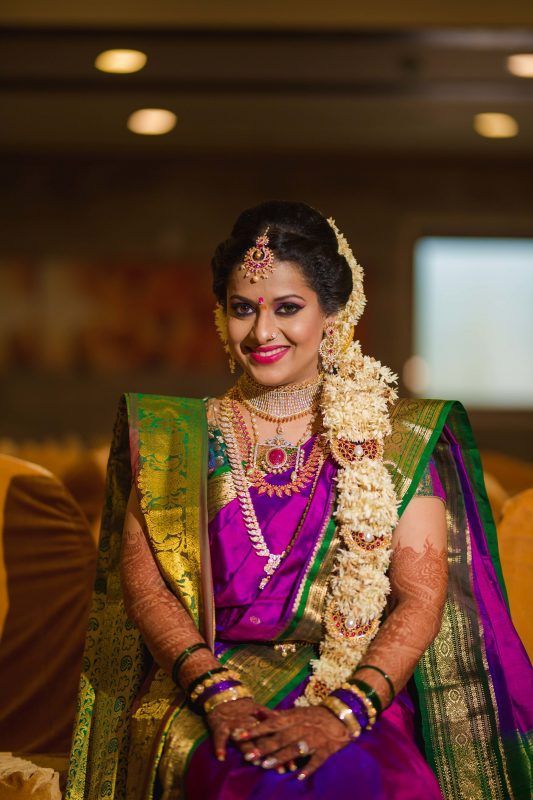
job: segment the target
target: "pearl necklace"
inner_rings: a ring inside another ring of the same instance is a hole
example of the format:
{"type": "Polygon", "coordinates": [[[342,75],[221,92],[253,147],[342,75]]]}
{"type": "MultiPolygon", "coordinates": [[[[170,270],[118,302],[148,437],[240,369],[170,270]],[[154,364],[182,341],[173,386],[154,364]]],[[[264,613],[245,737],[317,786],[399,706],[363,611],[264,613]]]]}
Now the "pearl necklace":
{"type": "Polygon", "coordinates": [[[250,542],[258,555],[267,559],[267,563],[263,567],[265,574],[259,584],[259,589],[263,590],[283,560],[290,552],[296,541],[306,519],[309,511],[323,463],[325,457],[321,456],[307,503],[299,523],[289,543],[281,553],[272,553],[267,544],[260,527],[250,494],[238,444],[232,421],[231,397],[226,396],[220,402],[220,426],[226,445],[226,449],[231,469],[231,474],[250,542]]]}

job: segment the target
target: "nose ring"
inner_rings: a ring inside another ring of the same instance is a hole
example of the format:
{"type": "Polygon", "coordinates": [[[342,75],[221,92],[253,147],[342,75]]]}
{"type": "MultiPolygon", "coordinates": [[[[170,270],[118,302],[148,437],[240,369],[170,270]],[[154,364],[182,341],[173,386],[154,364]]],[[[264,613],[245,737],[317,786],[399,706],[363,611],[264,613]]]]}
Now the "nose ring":
{"type": "Polygon", "coordinates": [[[277,333],[275,332],[270,335],[269,340],[273,340],[277,338],[277,333]]]}

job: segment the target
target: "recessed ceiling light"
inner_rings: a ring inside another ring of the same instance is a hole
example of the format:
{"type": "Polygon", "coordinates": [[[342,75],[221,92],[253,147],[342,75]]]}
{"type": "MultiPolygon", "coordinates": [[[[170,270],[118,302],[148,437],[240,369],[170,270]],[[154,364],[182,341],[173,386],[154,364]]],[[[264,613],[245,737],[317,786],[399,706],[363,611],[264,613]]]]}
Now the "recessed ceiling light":
{"type": "Polygon", "coordinates": [[[480,113],[475,115],[473,125],[476,132],[483,137],[492,138],[509,138],[517,135],[519,129],[517,121],[511,116],[503,113],[490,112],[488,113],[480,113]]]}
{"type": "Polygon", "coordinates": [[[109,73],[118,73],[123,74],[136,72],[142,69],[145,65],[147,61],[147,55],[141,51],[128,49],[112,49],[100,53],[95,60],[95,66],[98,70],[109,73]]]}
{"type": "Polygon", "coordinates": [[[136,111],[131,114],[128,119],[127,124],[128,129],[136,134],[147,135],[161,135],[170,132],[175,126],[177,122],[177,116],[172,112],[168,110],[159,108],[144,108],[136,111]]]}
{"type": "Polygon", "coordinates": [[[528,78],[533,78],[533,53],[523,53],[519,54],[514,54],[507,57],[507,68],[513,75],[528,78]]]}

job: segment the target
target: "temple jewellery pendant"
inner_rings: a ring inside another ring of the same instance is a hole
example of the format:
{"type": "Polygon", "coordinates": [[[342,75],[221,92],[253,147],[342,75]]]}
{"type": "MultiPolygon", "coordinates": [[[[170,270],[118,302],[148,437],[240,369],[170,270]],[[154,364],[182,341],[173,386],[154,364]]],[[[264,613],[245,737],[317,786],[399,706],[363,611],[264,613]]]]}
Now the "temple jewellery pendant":
{"type": "Polygon", "coordinates": [[[256,442],[253,447],[250,460],[249,474],[253,474],[259,467],[264,474],[279,474],[289,469],[293,469],[292,480],[296,479],[300,467],[302,449],[300,445],[294,445],[286,440],[282,435],[278,435],[261,443],[256,442]]]}

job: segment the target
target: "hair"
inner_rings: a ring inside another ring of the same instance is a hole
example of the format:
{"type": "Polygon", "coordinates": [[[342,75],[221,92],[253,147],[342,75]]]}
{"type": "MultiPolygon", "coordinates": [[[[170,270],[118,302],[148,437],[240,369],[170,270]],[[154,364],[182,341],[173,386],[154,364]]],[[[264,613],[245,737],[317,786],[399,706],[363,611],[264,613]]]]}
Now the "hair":
{"type": "Polygon", "coordinates": [[[230,237],[218,245],[211,262],[213,277],[213,291],[219,303],[225,308],[227,283],[235,267],[242,262],[246,252],[268,227],[269,246],[278,260],[290,261],[297,264],[310,288],[316,292],[321,308],[326,315],[333,314],[345,306],[352,291],[352,274],[346,259],[338,253],[338,245],[335,232],[321,213],[304,203],[298,202],[271,200],[244,210],[237,219],[231,231],[230,237]]]}

